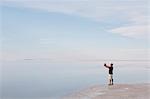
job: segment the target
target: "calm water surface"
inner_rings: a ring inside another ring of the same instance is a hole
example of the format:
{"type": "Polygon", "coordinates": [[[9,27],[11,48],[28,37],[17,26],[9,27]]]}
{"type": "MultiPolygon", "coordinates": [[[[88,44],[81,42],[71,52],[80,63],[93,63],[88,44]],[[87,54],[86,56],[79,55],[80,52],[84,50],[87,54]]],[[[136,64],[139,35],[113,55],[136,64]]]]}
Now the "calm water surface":
{"type": "MultiPolygon", "coordinates": [[[[65,95],[86,87],[97,84],[107,84],[108,73],[107,69],[103,67],[103,62],[88,62],[60,63],[51,63],[47,61],[43,61],[23,60],[25,61],[7,62],[3,62],[1,70],[2,72],[1,81],[2,89],[1,87],[2,95],[1,93],[2,99],[49,99],[58,98],[65,95]]],[[[149,63],[150,62],[144,61],[139,62],[135,61],[127,61],[123,62],[113,62],[114,64],[114,77],[115,83],[148,83],[150,78],[149,73],[150,70],[149,63]]]]}

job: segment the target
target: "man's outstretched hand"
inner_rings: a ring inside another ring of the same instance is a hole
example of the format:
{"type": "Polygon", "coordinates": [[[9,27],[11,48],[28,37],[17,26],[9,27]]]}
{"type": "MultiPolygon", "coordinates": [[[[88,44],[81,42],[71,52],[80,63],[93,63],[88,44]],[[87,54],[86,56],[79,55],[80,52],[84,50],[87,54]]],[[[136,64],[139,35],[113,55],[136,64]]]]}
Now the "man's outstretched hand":
{"type": "Polygon", "coordinates": [[[106,63],[103,65],[106,66],[106,63]]]}

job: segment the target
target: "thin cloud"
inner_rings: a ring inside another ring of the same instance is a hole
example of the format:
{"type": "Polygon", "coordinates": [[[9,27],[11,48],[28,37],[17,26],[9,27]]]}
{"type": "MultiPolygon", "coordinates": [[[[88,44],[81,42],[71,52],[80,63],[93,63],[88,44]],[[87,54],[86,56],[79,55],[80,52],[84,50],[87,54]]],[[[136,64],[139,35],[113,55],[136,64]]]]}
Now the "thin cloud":
{"type": "Polygon", "coordinates": [[[148,12],[148,0],[126,0],[122,1],[118,0],[114,1],[108,0],[71,0],[72,1],[68,0],[35,0],[3,0],[2,5],[6,6],[17,7],[21,7],[44,11],[62,13],[70,15],[75,15],[88,18],[92,20],[99,21],[99,22],[103,20],[107,19],[108,22],[112,17],[117,16],[115,17],[130,23],[128,23],[125,27],[123,23],[122,26],[117,27],[110,30],[105,30],[112,33],[116,33],[123,36],[135,38],[141,38],[145,37],[148,33],[148,23],[145,22],[149,21],[146,19],[149,17],[148,12]]]}
{"type": "Polygon", "coordinates": [[[148,16],[147,16],[140,15],[135,17],[131,18],[128,19],[130,19],[130,23],[125,26],[114,28],[110,30],[109,31],[109,32],[121,35],[127,37],[141,39],[141,38],[143,39],[148,38],[149,34],[149,29],[150,25],[148,23],[148,16]]]}
{"type": "Polygon", "coordinates": [[[120,15],[120,17],[126,17],[129,15],[131,15],[137,13],[145,13],[145,9],[146,11],[148,4],[146,7],[147,2],[143,0],[143,2],[139,2],[136,0],[136,2],[134,1],[126,1],[128,2],[122,1],[113,1],[113,2],[109,0],[82,0],[78,1],[70,0],[72,1],[66,0],[59,1],[49,0],[36,0],[38,1],[32,0],[4,0],[3,3],[3,5],[17,7],[22,7],[29,8],[46,11],[51,12],[55,12],[69,14],[78,15],[84,17],[88,17],[92,18],[96,20],[103,20],[102,18],[106,17],[110,17],[115,14],[116,14],[116,18],[118,14],[119,13],[124,15],[120,15]]]}
{"type": "Polygon", "coordinates": [[[143,25],[141,26],[129,26],[117,28],[110,30],[110,32],[122,35],[123,36],[133,38],[147,38],[148,36],[148,25],[143,25]]]}

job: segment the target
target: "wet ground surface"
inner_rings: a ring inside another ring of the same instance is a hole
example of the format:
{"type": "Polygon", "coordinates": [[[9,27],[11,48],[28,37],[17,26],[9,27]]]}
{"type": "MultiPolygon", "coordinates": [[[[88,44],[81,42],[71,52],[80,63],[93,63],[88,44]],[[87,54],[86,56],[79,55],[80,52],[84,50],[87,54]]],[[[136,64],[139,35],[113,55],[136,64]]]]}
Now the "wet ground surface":
{"type": "Polygon", "coordinates": [[[116,84],[111,86],[105,85],[98,85],[92,86],[86,89],[84,89],[80,91],[67,96],[62,99],[150,99],[150,84],[116,84]]]}

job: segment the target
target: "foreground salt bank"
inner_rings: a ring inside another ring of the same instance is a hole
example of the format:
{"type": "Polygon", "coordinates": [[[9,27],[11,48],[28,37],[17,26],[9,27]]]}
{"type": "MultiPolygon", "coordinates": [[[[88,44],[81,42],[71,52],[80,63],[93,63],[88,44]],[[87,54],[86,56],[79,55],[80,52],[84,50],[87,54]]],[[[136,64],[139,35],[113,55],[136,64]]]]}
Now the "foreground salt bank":
{"type": "Polygon", "coordinates": [[[150,99],[150,95],[149,97],[150,91],[150,84],[146,83],[148,84],[117,84],[112,86],[102,85],[98,85],[92,86],[88,88],[84,89],[80,91],[67,96],[62,99],[150,99]]]}

